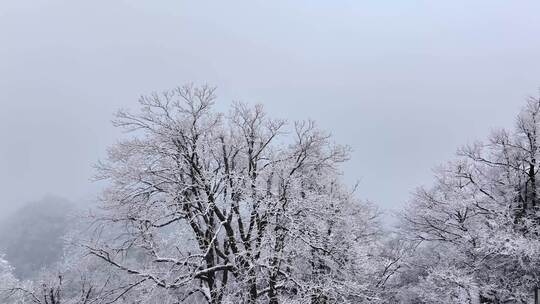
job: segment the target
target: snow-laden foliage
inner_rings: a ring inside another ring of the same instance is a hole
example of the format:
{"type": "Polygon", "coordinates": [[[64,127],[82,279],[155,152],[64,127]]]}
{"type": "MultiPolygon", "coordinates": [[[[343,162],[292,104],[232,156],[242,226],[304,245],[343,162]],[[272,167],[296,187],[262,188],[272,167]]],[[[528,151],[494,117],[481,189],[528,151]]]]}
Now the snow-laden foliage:
{"type": "Polygon", "coordinates": [[[5,290],[15,285],[17,281],[13,274],[13,269],[12,267],[7,260],[4,259],[2,254],[0,254],[0,291],[5,290]]]}
{"type": "Polygon", "coordinates": [[[153,303],[158,296],[162,303],[331,303],[372,303],[378,299],[376,289],[377,263],[371,261],[378,234],[374,209],[367,204],[359,201],[340,182],[340,166],[348,157],[348,148],[333,143],[330,136],[317,128],[312,121],[289,123],[267,117],[261,106],[250,107],[237,103],[227,115],[214,110],[214,88],[185,86],[172,91],[141,98],[141,109],[139,113],[119,112],[114,124],[131,132],[131,136],[110,148],[108,159],[99,165],[99,177],[110,182],[110,186],[102,196],[104,213],[99,217],[95,237],[86,243],[89,253],[126,275],[131,282],[126,289],[144,302],[153,303]]]}
{"type": "Polygon", "coordinates": [[[401,303],[527,303],[532,300],[534,288],[540,283],[540,240],[539,236],[540,212],[540,202],[538,196],[538,162],[540,155],[540,100],[531,99],[518,117],[516,127],[513,132],[503,130],[494,132],[487,143],[478,142],[460,149],[456,160],[449,163],[438,170],[434,186],[429,189],[419,189],[410,203],[402,218],[402,233],[409,240],[420,244],[403,263],[402,272],[409,272],[409,276],[392,278],[397,287],[395,294],[409,299],[401,303]]]}
{"type": "Polygon", "coordinates": [[[100,209],[71,229],[62,261],[48,267],[30,281],[17,281],[9,263],[0,258],[0,300],[4,303],[75,304],[150,303],[280,303],[305,304],[358,303],[450,304],[455,303],[531,303],[534,288],[540,285],[540,202],[537,177],[540,157],[540,100],[530,100],[518,117],[515,130],[494,132],[486,143],[478,142],[460,149],[456,159],[437,169],[433,187],[418,189],[400,216],[399,229],[384,236],[377,222],[377,213],[370,204],[360,201],[341,182],[340,168],[348,158],[348,148],[335,143],[311,121],[290,123],[267,117],[261,106],[233,105],[228,113],[216,112],[214,90],[208,87],[185,86],[165,93],[141,98],[139,112],[118,112],[114,125],[127,130],[127,136],[110,149],[108,158],[98,166],[98,178],[107,181],[108,186],[102,195],[100,209]]]}

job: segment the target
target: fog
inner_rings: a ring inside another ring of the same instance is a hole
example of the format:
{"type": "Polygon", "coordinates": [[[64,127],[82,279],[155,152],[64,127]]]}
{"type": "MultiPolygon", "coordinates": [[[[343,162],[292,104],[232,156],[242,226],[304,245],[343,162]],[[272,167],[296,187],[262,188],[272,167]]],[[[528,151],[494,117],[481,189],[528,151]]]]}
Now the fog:
{"type": "Polygon", "coordinates": [[[535,1],[228,1],[219,2],[201,1],[116,1],[2,0],[0,4],[0,182],[2,191],[0,214],[6,214],[22,203],[52,194],[78,201],[94,200],[101,186],[90,181],[94,172],[93,166],[121,134],[110,125],[112,114],[120,107],[135,108],[138,95],[172,88],[187,82],[208,83],[218,87],[219,107],[225,109],[232,100],[264,104],[272,115],[292,120],[311,118],[333,133],[337,142],[350,145],[354,150],[350,163],[343,169],[350,184],[359,179],[359,195],[374,202],[383,209],[399,209],[414,188],[431,180],[432,168],[448,159],[460,145],[485,136],[494,128],[512,126],[515,114],[527,96],[536,94],[539,84],[540,24],[538,20],[539,3],[535,1]]]}

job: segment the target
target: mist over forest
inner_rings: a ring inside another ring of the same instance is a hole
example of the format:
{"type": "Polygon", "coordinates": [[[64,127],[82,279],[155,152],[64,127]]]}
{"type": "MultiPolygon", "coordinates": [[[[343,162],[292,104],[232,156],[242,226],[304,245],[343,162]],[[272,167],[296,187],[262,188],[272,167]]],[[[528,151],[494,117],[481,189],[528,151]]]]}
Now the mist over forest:
{"type": "Polygon", "coordinates": [[[5,219],[0,222],[0,250],[5,254],[5,258],[9,261],[14,268],[13,272],[15,276],[21,279],[27,279],[33,277],[44,268],[58,262],[62,258],[63,254],[64,243],[63,239],[67,234],[70,224],[70,219],[69,217],[74,209],[73,205],[61,198],[48,196],[39,201],[29,203],[25,205],[5,219]]]}
{"type": "Polygon", "coordinates": [[[536,73],[540,68],[540,1],[464,1],[188,1],[96,0],[89,2],[61,0],[2,0],[0,8],[0,304],[229,304],[233,303],[266,304],[540,304],[540,79],[536,73]]]}
{"type": "Polygon", "coordinates": [[[392,226],[386,225],[376,205],[361,198],[355,189],[343,182],[342,168],[350,160],[351,148],[337,143],[311,119],[291,122],[269,116],[261,105],[234,102],[228,113],[215,110],[217,95],[214,86],[188,84],[168,91],[141,96],[138,110],[118,110],[112,124],[127,134],[108,150],[108,157],[96,164],[96,180],[108,181],[96,205],[77,205],[52,195],[25,205],[0,223],[0,249],[3,253],[0,265],[0,290],[6,303],[234,303],[529,303],[539,279],[538,199],[537,184],[540,124],[540,98],[530,97],[517,115],[514,129],[493,131],[488,139],[461,146],[454,159],[436,168],[432,187],[418,187],[392,226]]]}

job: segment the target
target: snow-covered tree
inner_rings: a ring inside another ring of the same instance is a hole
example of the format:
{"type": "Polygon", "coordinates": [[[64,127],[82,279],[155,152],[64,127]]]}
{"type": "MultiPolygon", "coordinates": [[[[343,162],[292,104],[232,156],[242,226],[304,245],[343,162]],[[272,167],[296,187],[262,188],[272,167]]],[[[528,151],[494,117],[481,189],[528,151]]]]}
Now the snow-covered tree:
{"type": "MultiPolygon", "coordinates": [[[[3,299],[2,303],[10,304],[15,303],[20,304],[24,303],[43,304],[76,304],[137,303],[138,299],[130,296],[125,292],[138,286],[137,281],[132,281],[121,272],[111,268],[106,264],[99,260],[89,257],[82,256],[77,253],[71,252],[68,257],[60,263],[44,269],[32,279],[24,281],[16,280],[9,272],[9,266],[3,269],[8,271],[0,272],[0,299],[3,299]]],[[[153,302],[161,304],[160,297],[153,302]]]]}
{"type": "Polygon", "coordinates": [[[348,148],[333,143],[330,136],[316,127],[311,121],[288,124],[282,120],[268,118],[261,106],[250,107],[237,102],[227,115],[214,110],[214,88],[185,86],[174,90],[141,98],[141,111],[135,114],[124,111],[118,113],[115,125],[131,132],[132,136],[111,147],[107,160],[99,165],[99,177],[110,182],[110,186],[103,194],[103,211],[95,237],[86,244],[90,253],[126,274],[139,284],[131,290],[150,299],[157,294],[170,296],[170,302],[247,303],[359,303],[376,301],[376,266],[370,262],[369,250],[378,234],[375,213],[370,206],[357,200],[340,182],[340,166],[348,157],[348,148]]]}
{"type": "Polygon", "coordinates": [[[14,277],[13,273],[13,269],[9,262],[5,260],[3,254],[0,254],[0,299],[8,299],[10,289],[18,284],[18,280],[14,277]]]}
{"type": "Polygon", "coordinates": [[[533,290],[540,282],[540,266],[539,211],[537,182],[538,166],[537,161],[540,156],[538,142],[540,134],[540,100],[531,98],[518,117],[516,127],[513,132],[503,130],[494,132],[487,143],[478,142],[460,149],[456,160],[438,169],[434,186],[429,189],[419,189],[403,216],[402,232],[412,241],[421,242],[417,255],[409,259],[409,266],[421,264],[422,269],[414,283],[404,287],[418,292],[418,297],[425,303],[526,303],[532,298],[533,290]]]}

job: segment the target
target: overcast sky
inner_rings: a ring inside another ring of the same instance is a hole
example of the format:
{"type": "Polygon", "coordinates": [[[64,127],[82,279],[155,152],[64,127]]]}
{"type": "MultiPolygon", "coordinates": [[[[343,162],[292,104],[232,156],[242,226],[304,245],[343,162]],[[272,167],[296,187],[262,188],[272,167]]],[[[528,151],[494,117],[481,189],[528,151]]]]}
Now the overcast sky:
{"type": "Polygon", "coordinates": [[[171,88],[189,82],[217,85],[222,108],[233,100],[263,103],[273,116],[290,119],[311,118],[333,133],[337,141],[353,147],[352,159],[345,169],[348,182],[360,181],[359,195],[376,203],[384,209],[398,209],[416,186],[430,183],[433,167],[452,158],[456,148],[472,140],[485,137],[495,127],[510,127],[525,97],[536,93],[540,83],[540,1],[475,0],[441,1],[386,0],[358,1],[189,1],[95,0],[91,1],[57,0],[0,0],[0,214],[23,202],[54,194],[76,201],[92,199],[99,186],[90,182],[94,164],[119,135],[110,124],[113,112],[120,107],[135,108],[138,95],[171,88]]]}

